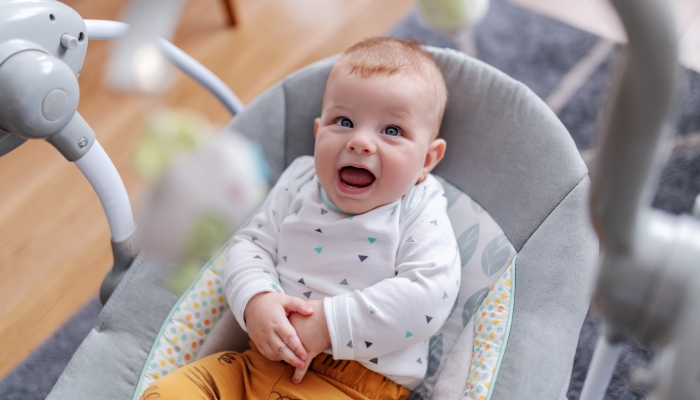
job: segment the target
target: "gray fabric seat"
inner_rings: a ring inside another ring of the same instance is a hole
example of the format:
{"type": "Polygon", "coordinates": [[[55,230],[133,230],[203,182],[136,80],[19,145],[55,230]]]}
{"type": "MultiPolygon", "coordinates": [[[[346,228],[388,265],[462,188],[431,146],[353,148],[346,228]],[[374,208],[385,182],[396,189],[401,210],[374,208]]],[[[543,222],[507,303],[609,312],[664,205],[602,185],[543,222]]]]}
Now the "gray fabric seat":
{"type": "MultiPolygon", "coordinates": [[[[594,264],[598,251],[597,240],[589,226],[586,208],[589,181],[586,168],[568,132],[547,106],[530,90],[492,67],[456,51],[430,48],[444,75],[450,92],[440,135],[449,143],[446,155],[434,172],[471,196],[495,219],[519,254],[514,306],[510,335],[493,392],[493,399],[563,399],[567,389],[580,327],[587,311],[594,264]]],[[[50,395],[50,399],[101,398],[129,398],[133,395],[139,376],[154,340],[179,296],[162,288],[163,277],[170,271],[168,265],[146,254],[141,254],[102,311],[98,323],[78,351],[50,395]]],[[[231,124],[233,128],[260,143],[271,168],[273,182],[296,157],[314,152],[313,121],[320,113],[325,82],[335,57],[302,69],[271,88],[251,103],[231,124]]]]}

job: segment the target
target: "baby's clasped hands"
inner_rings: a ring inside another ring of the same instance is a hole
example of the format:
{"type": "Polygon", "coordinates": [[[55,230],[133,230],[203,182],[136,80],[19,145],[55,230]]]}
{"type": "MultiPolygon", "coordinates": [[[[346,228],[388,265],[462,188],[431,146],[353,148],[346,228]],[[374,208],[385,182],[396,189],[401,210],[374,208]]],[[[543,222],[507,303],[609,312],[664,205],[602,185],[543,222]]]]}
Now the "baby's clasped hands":
{"type": "MultiPolygon", "coordinates": [[[[303,300],[299,298],[275,292],[265,292],[256,295],[250,299],[246,306],[244,314],[250,338],[257,346],[261,354],[273,361],[283,360],[298,368],[307,368],[310,358],[295,329],[288,318],[289,315],[308,316],[314,314],[314,309],[303,300]]],[[[320,314],[323,318],[322,307],[320,314]]]]}
{"type": "Polygon", "coordinates": [[[317,300],[311,300],[305,303],[313,309],[313,313],[309,315],[303,315],[296,313],[289,314],[289,321],[295,330],[297,335],[307,354],[306,362],[302,368],[297,367],[292,380],[295,383],[300,383],[314,357],[332,346],[323,307],[323,301],[317,300]]]}

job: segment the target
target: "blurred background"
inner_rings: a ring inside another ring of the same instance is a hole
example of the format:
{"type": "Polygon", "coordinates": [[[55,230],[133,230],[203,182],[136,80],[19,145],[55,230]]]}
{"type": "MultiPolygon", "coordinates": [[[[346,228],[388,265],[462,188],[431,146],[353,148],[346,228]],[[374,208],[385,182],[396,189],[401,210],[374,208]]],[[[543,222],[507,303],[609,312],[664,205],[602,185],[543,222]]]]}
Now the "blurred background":
{"type": "MultiPolygon", "coordinates": [[[[485,17],[474,27],[451,35],[431,30],[418,17],[415,0],[192,0],[187,2],[172,42],[217,74],[246,104],[287,74],[320,59],[340,52],[364,37],[386,34],[465,51],[519,79],[545,100],[566,125],[587,163],[594,162],[596,130],[606,103],[607,87],[619,45],[626,40],[621,24],[607,0],[493,0],[485,17]]],[[[34,392],[16,398],[44,398],[72,355],[94,323],[101,307],[95,297],[103,277],[112,264],[108,224],[96,195],[79,170],[49,145],[40,141],[30,141],[0,159],[0,374],[0,397],[9,392],[13,379],[25,378],[39,362],[47,366],[36,380],[34,392]]],[[[92,128],[122,176],[136,213],[146,185],[131,167],[131,156],[149,113],[162,107],[183,108],[201,113],[212,123],[222,128],[229,120],[229,113],[208,91],[178,72],[169,90],[158,96],[117,93],[104,84],[104,69],[109,52],[109,42],[91,41],[79,80],[81,93],[79,111],[92,128]]],[[[672,156],[667,163],[654,205],[677,214],[690,211],[700,188],[700,0],[668,0],[677,18],[680,58],[685,82],[677,119],[677,135],[672,156]]],[[[85,19],[119,19],[126,0],[65,0],[85,19]]],[[[594,321],[588,317],[582,333],[569,399],[576,399],[585,371],[597,330],[594,321]]],[[[626,366],[648,360],[649,351],[631,342],[609,398],[641,398],[642,394],[626,386],[626,366]]]]}

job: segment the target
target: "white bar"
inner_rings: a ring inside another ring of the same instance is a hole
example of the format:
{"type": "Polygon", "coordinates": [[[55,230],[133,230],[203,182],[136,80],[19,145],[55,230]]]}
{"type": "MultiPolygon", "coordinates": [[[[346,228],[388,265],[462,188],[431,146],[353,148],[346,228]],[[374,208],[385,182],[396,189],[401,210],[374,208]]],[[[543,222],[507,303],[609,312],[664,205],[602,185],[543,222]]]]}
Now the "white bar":
{"type": "Polygon", "coordinates": [[[126,189],[120,176],[111,160],[96,139],[92,146],[84,156],[74,163],[78,167],[92,186],[98,196],[106,215],[111,232],[112,242],[119,242],[129,237],[134,231],[136,226],[134,220],[132,210],[126,189]]]}
{"type": "Polygon", "coordinates": [[[87,19],[84,20],[86,27],[88,40],[108,40],[121,38],[123,36],[129,31],[129,25],[123,22],[106,20],[91,20],[87,19]]]}
{"type": "Polygon", "coordinates": [[[607,388],[609,384],[616,365],[623,349],[622,343],[611,344],[601,331],[589,368],[579,400],[603,400],[607,388]]]}
{"type": "MultiPolygon", "coordinates": [[[[159,48],[165,58],[184,73],[203,86],[213,94],[229,111],[232,115],[236,115],[245,107],[241,101],[225,83],[207,68],[179,48],[163,38],[159,38],[158,43],[159,48]]],[[[125,35],[129,28],[128,24],[122,22],[105,20],[85,20],[88,35],[88,39],[97,40],[102,40],[117,39],[125,35]]]]}
{"type": "Polygon", "coordinates": [[[229,87],[217,76],[211,71],[186,53],[165,39],[159,37],[158,42],[160,50],[165,58],[184,73],[203,86],[207,89],[230,111],[232,115],[236,115],[245,107],[242,103],[229,87]]]}

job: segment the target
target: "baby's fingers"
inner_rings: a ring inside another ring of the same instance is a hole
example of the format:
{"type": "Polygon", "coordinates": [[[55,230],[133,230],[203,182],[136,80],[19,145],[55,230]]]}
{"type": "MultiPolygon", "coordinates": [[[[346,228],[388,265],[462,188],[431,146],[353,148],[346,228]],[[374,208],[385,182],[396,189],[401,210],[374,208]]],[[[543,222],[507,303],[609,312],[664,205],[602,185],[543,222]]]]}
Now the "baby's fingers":
{"type": "Polygon", "coordinates": [[[300,340],[295,330],[290,323],[277,328],[276,332],[280,338],[284,343],[302,362],[306,361],[307,357],[307,352],[300,340]]]}
{"type": "Polygon", "coordinates": [[[291,365],[297,368],[304,365],[304,361],[299,358],[286,346],[282,345],[283,346],[276,349],[277,353],[281,359],[285,361],[291,365]]]}
{"type": "Polygon", "coordinates": [[[299,298],[292,296],[286,296],[282,305],[287,315],[294,312],[307,316],[313,314],[314,309],[307,305],[305,301],[299,298]]]}
{"type": "Polygon", "coordinates": [[[302,346],[301,348],[303,352],[301,357],[297,355],[295,351],[285,342],[285,339],[294,345],[295,341],[300,347],[301,345],[296,333],[292,333],[293,338],[289,338],[289,336],[278,332],[278,336],[271,344],[272,348],[279,357],[291,365],[297,367],[303,366],[306,359],[306,353],[302,346]]]}
{"type": "Polygon", "coordinates": [[[296,368],[294,374],[292,378],[292,382],[295,384],[299,384],[302,380],[306,373],[311,362],[312,358],[309,358],[306,362],[303,368],[296,368]]]}

